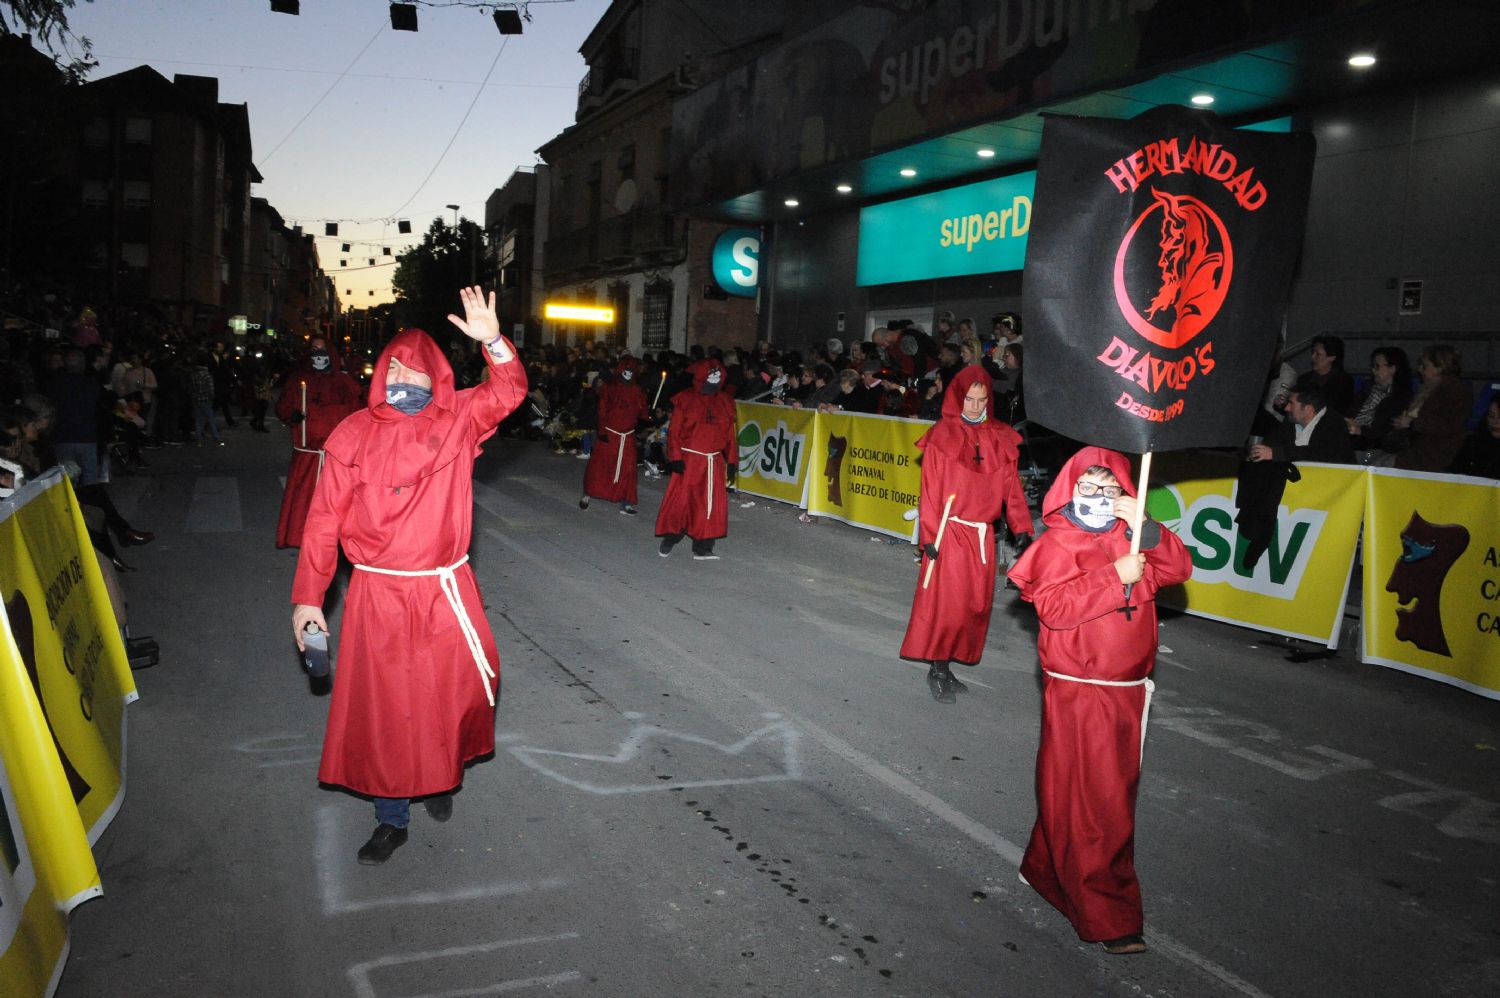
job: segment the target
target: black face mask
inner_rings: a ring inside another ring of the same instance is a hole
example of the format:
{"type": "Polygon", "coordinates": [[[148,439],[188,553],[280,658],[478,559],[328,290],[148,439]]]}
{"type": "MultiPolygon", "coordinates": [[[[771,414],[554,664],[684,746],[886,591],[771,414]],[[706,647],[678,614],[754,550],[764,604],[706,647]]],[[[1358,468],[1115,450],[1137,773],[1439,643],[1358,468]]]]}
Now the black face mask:
{"type": "Polygon", "coordinates": [[[331,358],[329,352],[325,351],[313,351],[310,356],[312,366],[314,370],[321,371],[329,369],[331,362],[331,358]]]}

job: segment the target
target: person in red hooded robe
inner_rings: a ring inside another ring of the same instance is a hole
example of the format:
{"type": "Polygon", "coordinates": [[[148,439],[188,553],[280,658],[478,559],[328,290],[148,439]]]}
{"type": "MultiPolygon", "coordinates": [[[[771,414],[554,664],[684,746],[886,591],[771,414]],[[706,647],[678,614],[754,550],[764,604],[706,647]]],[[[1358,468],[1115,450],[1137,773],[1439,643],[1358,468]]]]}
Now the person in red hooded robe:
{"type": "Polygon", "coordinates": [[[645,393],[637,383],[639,362],[627,355],[616,364],[614,379],[597,389],[597,432],[584,477],[580,508],[587,510],[591,497],[618,503],[621,514],[636,515],[638,473],[635,431],[649,409],[645,393]]]}
{"type": "Polygon", "coordinates": [[[1125,456],[1099,447],[1084,447],[1065,463],[1042,503],[1046,530],[1008,573],[1025,599],[1035,604],[1040,626],[1037,642],[1043,677],[1043,722],[1036,769],[1037,819],[1020,868],[1021,878],[1068,918],[1082,940],[1101,942],[1111,955],[1144,952],[1142,897],[1133,862],[1135,806],[1158,637],[1155,598],[1160,589],[1186,581],[1192,570],[1190,554],[1176,535],[1144,519],[1139,553],[1132,555],[1130,528],[1137,501],[1125,456]]]}
{"type": "Polygon", "coordinates": [[[692,386],[677,393],[671,400],[672,411],[667,432],[666,455],[671,476],[658,515],[655,532],[660,538],[659,555],[666,558],[685,534],[693,538],[693,557],[697,560],[718,560],[713,548],[715,540],[727,534],[727,479],[736,476],[738,457],[734,403],[725,390],[725,370],[718,358],[710,358],[691,364],[692,386]]]}
{"type": "Polygon", "coordinates": [[[276,543],[278,548],[301,546],[304,521],[325,459],[323,449],[327,437],[344,418],[360,408],[361,387],[355,378],[341,370],[340,358],[322,335],[311,338],[308,358],[288,375],[277,404],[276,417],[289,428],[292,451],[277,528],[276,543]]]}
{"type": "Polygon", "coordinates": [[[918,540],[923,552],[909,622],[899,655],[929,663],[928,687],[935,700],[951,704],[965,687],[951,673],[952,660],[974,666],[981,658],[989,626],[997,573],[992,525],[1004,516],[1022,548],[1034,530],[1017,471],[1020,434],[991,414],[991,379],[982,367],[973,364],[960,370],[944,398],[941,419],[915,443],[922,450],[918,540]]]}
{"type": "Polygon", "coordinates": [[[406,840],[410,798],[421,797],[434,820],[447,820],[465,762],[492,752],[499,657],[468,557],[473,509],[472,472],[481,444],[525,397],[528,380],[511,344],[499,331],[492,291],[486,304],[479,286],[461,291],[466,318],[448,317],[467,337],[483,343],[489,376],[477,387],[455,392],[453,371],[441,348],[421,329],[406,329],[391,341],[378,360],[366,408],[345,419],[326,440],[324,469],[309,510],[292,593],[292,625],[301,649],[306,625],[328,630],[320,605],[336,569],[339,546],[355,566],[345,599],[329,716],[318,779],[375,798],[377,829],[357,854],[362,864],[382,863],[406,840]]]}

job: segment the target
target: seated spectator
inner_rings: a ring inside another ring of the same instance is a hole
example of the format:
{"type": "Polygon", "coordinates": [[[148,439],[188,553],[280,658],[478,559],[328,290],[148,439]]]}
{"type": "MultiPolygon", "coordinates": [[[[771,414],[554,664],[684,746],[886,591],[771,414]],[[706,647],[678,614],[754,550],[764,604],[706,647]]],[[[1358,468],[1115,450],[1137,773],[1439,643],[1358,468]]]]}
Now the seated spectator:
{"type": "Polygon", "coordinates": [[[833,368],[829,364],[819,363],[812,370],[812,380],[813,390],[804,394],[797,400],[792,403],[793,408],[801,408],[805,405],[810,407],[821,408],[834,402],[841,393],[841,383],[833,368]]]}
{"type": "Polygon", "coordinates": [[[1356,403],[1354,415],[1347,418],[1346,423],[1357,450],[1381,449],[1382,443],[1391,430],[1394,421],[1406,408],[1412,400],[1412,374],[1405,350],[1396,347],[1380,347],[1371,352],[1371,384],[1356,403]]]}
{"type": "Polygon", "coordinates": [[[1005,312],[992,316],[992,336],[999,343],[1005,344],[1012,343],[1018,344],[1022,342],[1019,317],[1014,312],[1005,312]]]}
{"type": "Polygon", "coordinates": [[[1455,473],[1460,474],[1500,480],[1500,395],[1496,395],[1488,404],[1484,421],[1473,432],[1465,442],[1451,470],[1455,473]]]}
{"type": "Polygon", "coordinates": [[[123,469],[143,469],[149,466],[142,453],[142,448],[146,442],[146,420],[143,412],[145,404],[141,391],[134,391],[117,401],[112,414],[112,424],[114,444],[110,452],[119,459],[123,469]]]}
{"type": "Polygon", "coordinates": [[[859,376],[860,380],[853,391],[847,394],[841,402],[841,406],[844,411],[867,414],[881,414],[884,409],[884,391],[888,384],[881,376],[882,367],[877,359],[870,359],[865,361],[859,376]]]}
{"type": "Polygon", "coordinates": [[[819,411],[836,412],[846,408],[846,404],[857,389],[861,388],[861,376],[853,370],[846,369],[839,372],[837,384],[837,394],[827,402],[818,405],[819,411]]]}
{"type": "Polygon", "coordinates": [[[961,339],[959,343],[959,353],[962,365],[967,366],[978,364],[982,361],[983,355],[978,339],[971,334],[961,339]]]}
{"type": "Polygon", "coordinates": [[[919,381],[917,390],[920,396],[916,414],[917,418],[934,421],[941,418],[943,400],[945,393],[945,386],[941,375],[933,371],[919,381]]]}
{"type": "Polygon", "coordinates": [[[1423,383],[1407,409],[1392,422],[1392,432],[1386,436],[1384,449],[1392,456],[1380,461],[1402,469],[1444,473],[1449,468],[1463,444],[1467,419],[1472,407],[1472,394],[1460,375],[1461,357],[1452,346],[1439,344],[1428,347],[1421,352],[1418,371],[1423,383]]]}
{"type": "Polygon", "coordinates": [[[1285,418],[1285,407],[1291,390],[1297,379],[1294,369],[1282,359],[1282,349],[1279,342],[1270,364],[1263,401],[1260,408],[1256,411],[1251,430],[1255,442],[1259,442],[1272,434],[1285,418]]]}
{"type": "Polygon", "coordinates": [[[940,348],[939,357],[938,375],[945,395],[948,387],[965,365],[961,358],[959,347],[953,344],[945,344],[940,348]]]}
{"type": "Polygon", "coordinates": [[[1312,370],[1298,378],[1298,384],[1311,384],[1323,389],[1329,406],[1337,416],[1348,416],[1351,412],[1354,399],[1353,379],[1344,368],[1344,343],[1340,337],[1324,334],[1313,338],[1310,356],[1312,370]]]}
{"type": "Polygon", "coordinates": [[[1249,451],[1250,461],[1354,463],[1353,446],[1346,427],[1336,413],[1332,413],[1326,394],[1317,385],[1303,384],[1294,389],[1287,404],[1288,422],[1282,423],[1267,441],[1252,446],[1249,451]]]}

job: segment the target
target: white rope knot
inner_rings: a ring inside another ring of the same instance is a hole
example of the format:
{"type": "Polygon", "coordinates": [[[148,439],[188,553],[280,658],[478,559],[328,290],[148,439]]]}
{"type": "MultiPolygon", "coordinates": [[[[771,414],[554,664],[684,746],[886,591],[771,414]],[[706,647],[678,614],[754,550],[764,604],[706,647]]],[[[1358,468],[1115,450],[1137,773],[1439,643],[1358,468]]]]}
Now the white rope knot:
{"type": "Polygon", "coordinates": [[[487,660],[481,639],[466,610],[459,591],[454,570],[469,561],[466,553],[461,559],[450,566],[427,570],[396,570],[356,564],[356,569],[389,576],[406,577],[437,576],[443,593],[454,613],[479,672],[484,690],[490,706],[495,706],[494,692],[489,681],[496,678],[496,673],[487,660]]]}
{"type": "Polygon", "coordinates": [[[293,445],[293,451],[301,453],[314,454],[318,454],[318,469],[315,481],[320,480],[325,460],[325,451],[322,449],[312,449],[293,445]]]}
{"type": "Polygon", "coordinates": [[[1092,685],[1114,687],[1127,687],[1144,686],[1145,690],[1141,722],[1141,744],[1140,759],[1143,764],[1145,739],[1150,705],[1155,684],[1149,677],[1131,681],[1113,681],[1080,677],[1057,673],[1043,668],[1045,675],[1056,679],[1092,685]]]}
{"type": "Polygon", "coordinates": [[[982,565],[987,565],[986,537],[990,524],[982,522],[967,521],[956,516],[950,516],[948,522],[962,524],[975,529],[978,533],[978,548],[982,565]]]}

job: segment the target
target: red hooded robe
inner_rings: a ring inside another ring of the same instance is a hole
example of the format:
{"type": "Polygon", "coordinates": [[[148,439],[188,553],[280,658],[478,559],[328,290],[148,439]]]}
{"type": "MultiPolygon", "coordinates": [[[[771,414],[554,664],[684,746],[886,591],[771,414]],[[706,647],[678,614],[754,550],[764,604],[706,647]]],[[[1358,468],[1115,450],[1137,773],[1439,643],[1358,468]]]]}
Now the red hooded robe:
{"type": "Polygon", "coordinates": [[[737,464],[738,458],[734,403],[729,393],[723,365],[715,357],[691,364],[693,386],[677,393],[671,400],[672,413],[667,435],[666,454],[668,461],[683,461],[686,470],[671,475],[658,515],[655,530],[657,537],[686,534],[695,540],[712,540],[727,535],[727,492],[726,463],[737,464]],[[719,371],[721,388],[712,394],[703,391],[711,371],[719,371]]]}
{"type": "Polygon", "coordinates": [[[919,544],[935,543],[949,494],[955,496],[928,586],[923,586],[930,559],[922,555],[909,623],[899,654],[906,659],[977,664],[984,648],[995,591],[996,561],[991,525],[1004,515],[1013,532],[1031,534],[1033,527],[1017,471],[1019,433],[992,415],[978,425],[962,420],[963,397],[975,383],[989,386],[989,374],[976,364],[963,369],[953,380],[952,389],[945,395],[941,419],[915,443],[922,451],[919,544]]]}
{"type": "Polygon", "coordinates": [[[649,409],[645,393],[636,381],[639,375],[638,361],[626,356],[615,367],[615,379],[598,388],[597,429],[594,445],[584,475],[583,491],[585,495],[612,502],[625,501],[633,506],[637,501],[637,452],[634,430],[649,409]],[[623,373],[628,370],[632,373],[630,382],[623,381],[623,373]]]}
{"type": "Polygon", "coordinates": [[[1084,941],[1104,941],[1141,933],[1143,924],[1141,897],[1133,862],[1134,816],[1142,752],[1142,727],[1148,687],[1142,682],[1152,671],[1158,642],[1155,596],[1160,588],[1186,581],[1192,570],[1189,552],[1175,534],[1162,529],[1160,541],[1146,552],[1144,575],[1130,590],[1131,613],[1119,612],[1127,600],[1113,561],[1130,551],[1126,522],[1117,518],[1107,531],[1095,533],[1079,527],[1061,512],[1072,502],[1075,483],[1090,465],[1109,467],[1128,496],[1136,494],[1124,456],[1099,447],[1083,447],[1063,466],[1042,503],[1046,530],[1008,573],[1026,599],[1034,604],[1039,618],[1038,653],[1043,671],[1043,720],[1036,772],[1038,815],[1021,867],[1021,874],[1038,893],[1067,917],[1084,941]]]}
{"type": "Polygon", "coordinates": [[[292,452],[277,528],[276,545],[280,548],[300,546],[304,523],[324,459],[322,452],[327,437],[344,418],[360,408],[361,387],[355,378],[341,370],[341,357],[329,346],[330,365],[326,371],[315,371],[309,358],[292,371],[285,380],[276,408],[277,418],[289,427],[292,452]],[[293,413],[305,409],[306,417],[301,423],[290,423],[293,413]],[[302,392],[304,385],[306,389],[305,408],[302,392]]]}
{"type": "MultiPolygon", "coordinates": [[[[420,573],[454,565],[468,554],[472,522],[472,471],[480,446],[526,395],[526,376],[518,358],[499,365],[484,351],[490,369],[485,383],[456,393],[451,367],[440,348],[422,330],[407,329],[392,340],[377,362],[366,408],[343,421],[326,441],[327,459],[309,511],[292,594],[293,603],[320,605],[336,569],[339,544],[353,564],[420,573]],[[432,401],[416,415],[406,415],[385,402],[386,373],[391,356],[432,378],[432,401]]],[[[493,751],[493,692],[498,683],[499,658],[471,567],[466,563],[453,568],[454,585],[494,678],[483,678],[456,613],[436,575],[400,576],[354,570],[345,598],[334,685],[318,780],[380,797],[418,797],[450,790],[460,783],[463,762],[493,751]]]]}

